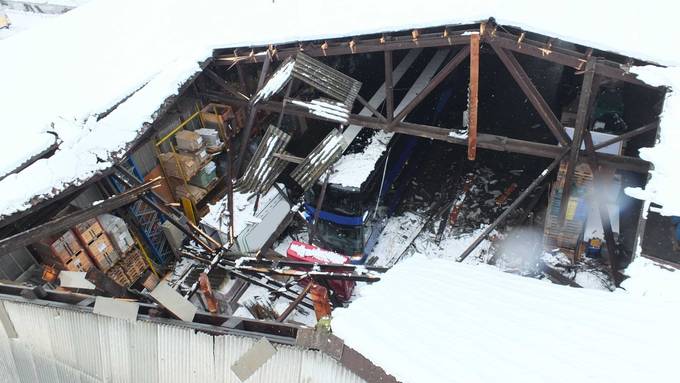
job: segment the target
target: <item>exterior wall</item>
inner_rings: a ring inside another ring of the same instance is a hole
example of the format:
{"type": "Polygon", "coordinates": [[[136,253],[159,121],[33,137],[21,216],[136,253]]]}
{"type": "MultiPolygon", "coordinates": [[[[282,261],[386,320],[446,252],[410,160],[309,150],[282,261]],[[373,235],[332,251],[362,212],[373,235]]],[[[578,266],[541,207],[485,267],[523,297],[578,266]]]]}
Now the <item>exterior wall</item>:
{"type": "MultiPolygon", "coordinates": [[[[94,382],[204,382],[241,382],[230,370],[231,365],[255,343],[258,339],[229,335],[213,336],[186,328],[144,321],[130,322],[89,313],[9,301],[1,301],[17,334],[16,338],[8,338],[7,322],[0,330],[0,381],[8,383],[94,382]]],[[[319,352],[283,345],[274,344],[278,352],[258,370],[247,382],[364,382],[332,358],[319,352]]]]}

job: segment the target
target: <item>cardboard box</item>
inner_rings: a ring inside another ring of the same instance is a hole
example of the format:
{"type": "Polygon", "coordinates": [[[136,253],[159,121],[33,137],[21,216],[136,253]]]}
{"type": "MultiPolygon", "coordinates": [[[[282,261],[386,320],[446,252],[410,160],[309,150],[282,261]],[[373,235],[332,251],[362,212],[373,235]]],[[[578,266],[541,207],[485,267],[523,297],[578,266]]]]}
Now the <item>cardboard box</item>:
{"type": "Polygon", "coordinates": [[[192,131],[186,130],[182,130],[175,134],[175,139],[177,143],[177,147],[181,150],[191,151],[195,151],[201,149],[204,144],[203,139],[200,134],[192,131]]]}
{"type": "Polygon", "coordinates": [[[185,153],[178,153],[171,152],[167,153],[162,153],[159,155],[159,159],[167,176],[183,179],[186,177],[189,179],[194,176],[200,167],[200,163],[193,155],[185,153]]]}
{"type": "Polygon", "coordinates": [[[84,244],[88,245],[101,236],[104,232],[103,228],[99,222],[95,217],[91,219],[76,225],[73,229],[80,238],[84,244]]]}
{"type": "Polygon", "coordinates": [[[120,255],[114,248],[112,243],[106,234],[100,236],[87,246],[87,250],[91,259],[98,268],[103,272],[107,271],[120,259],[120,255]]]}
{"type": "Polygon", "coordinates": [[[93,266],[92,262],[85,252],[83,251],[77,255],[73,257],[66,262],[65,261],[64,267],[69,271],[76,271],[87,272],[93,266]]]}
{"type": "Polygon", "coordinates": [[[126,223],[122,218],[109,214],[104,214],[97,217],[102,226],[112,243],[115,249],[119,254],[123,254],[129,250],[134,244],[134,240],[129,231],[126,223]]]}
{"type": "Polygon", "coordinates": [[[54,259],[57,263],[64,264],[69,261],[72,257],[84,252],[84,248],[78,240],[74,232],[69,230],[57,238],[45,241],[35,245],[35,247],[41,257],[47,262],[54,259]]]}
{"type": "Polygon", "coordinates": [[[213,147],[221,145],[221,143],[218,131],[214,129],[202,128],[194,131],[201,136],[207,147],[213,147]]]}
{"type": "Polygon", "coordinates": [[[175,190],[178,198],[187,198],[195,203],[203,198],[207,193],[205,189],[192,185],[186,185],[182,184],[177,186],[175,190]]]}
{"type": "Polygon", "coordinates": [[[198,187],[205,188],[213,182],[217,177],[216,170],[216,166],[214,162],[210,161],[209,163],[199,170],[199,172],[188,182],[191,184],[198,187]]]}

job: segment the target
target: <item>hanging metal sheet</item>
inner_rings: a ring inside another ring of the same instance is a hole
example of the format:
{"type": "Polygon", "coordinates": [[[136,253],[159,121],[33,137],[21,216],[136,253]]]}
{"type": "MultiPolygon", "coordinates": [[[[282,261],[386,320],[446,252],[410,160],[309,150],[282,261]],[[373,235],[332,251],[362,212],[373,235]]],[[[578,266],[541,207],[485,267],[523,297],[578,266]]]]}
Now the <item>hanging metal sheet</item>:
{"type": "Polygon", "coordinates": [[[352,106],[362,85],[362,83],[334,69],[329,66],[302,53],[298,53],[295,60],[295,65],[293,69],[293,76],[346,105],[348,108],[352,106]]]}
{"type": "Polygon", "coordinates": [[[272,155],[276,153],[282,154],[291,139],[291,136],[274,126],[270,125],[263,137],[243,176],[237,182],[235,186],[235,191],[265,194],[271,187],[276,179],[287,166],[288,162],[272,155]]]}
{"type": "Polygon", "coordinates": [[[285,60],[268,80],[262,88],[253,98],[251,102],[253,105],[261,101],[266,101],[274,94],[280,91],[290,80],[292,76],[313,87],[328,96],[344,104],[347,108],[351,108],[362,85],[361,82],[346,75],[302,53],[298,53],[294,58],[290,57],[285,60]]]}
{"type": "Polygon", "coordinates": [[[291,173],[291,177],[298,183],[303,190],[306,190],[314,184],[328,168],[340,158],[344,149],[342,144],[343,136],[339,130],[334,129],[325,137],[305,159],[302,163],[295,168],[291,173]]]}
{"type": "Polygon", "coordinates": [[[307,108],[309,112],[320,117],[347,125],[350,111],[346,105],[342,103],[324,98],[319,98],[308,102],[290,99],[287,101],[293,104],[307,108]]]}

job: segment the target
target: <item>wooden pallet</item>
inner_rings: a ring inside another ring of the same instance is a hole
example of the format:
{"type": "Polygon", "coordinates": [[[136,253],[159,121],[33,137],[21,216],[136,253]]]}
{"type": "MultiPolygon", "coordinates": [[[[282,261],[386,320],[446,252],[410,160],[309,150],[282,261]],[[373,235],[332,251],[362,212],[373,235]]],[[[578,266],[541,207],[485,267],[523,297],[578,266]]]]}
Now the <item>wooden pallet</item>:
{"type": "Polygon", "coordinates": [[[579,164],[574,171],[573,185],[563,227],[558,226],[567,165],[567,161],[562,161],[557,177],[552,186],[544,227],[544,250],[551,250],[558,248],[575,261],[580,254],[579,245],[582,239],[588,212],[588,201],[586,197],[592,191],[592,172],[587,164],[579,164]]]}

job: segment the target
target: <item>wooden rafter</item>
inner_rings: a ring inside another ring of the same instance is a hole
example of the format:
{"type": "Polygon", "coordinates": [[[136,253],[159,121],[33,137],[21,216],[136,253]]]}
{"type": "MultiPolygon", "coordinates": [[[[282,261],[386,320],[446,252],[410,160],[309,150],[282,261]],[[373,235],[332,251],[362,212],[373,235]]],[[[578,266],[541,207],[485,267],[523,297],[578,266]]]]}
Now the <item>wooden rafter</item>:
{"type": "MultiPolygon", "coordinates": [[[[514,139],[508,137],[489,134],[483,134],[479,133],[477,139],[477,148],[531,155],[546,158],[556,158],[561,155],[564,147],[536,142],[514,139]]],[[[421,124],[395,121],[395,125],[391,128],[394,132],[443,141],[467,146],[467,139],[463,139],[450,134],[451,130],[444,128],[421,124]]],[[[641,173],[648,173],[650,163],[639,158],[601,153],[596,153],[602,165],[614,168],[641,173]]],[[[373,129],[387,130],[387,124],[374,117],[349,114],[348,123],[373,129]]],[[[285,113],[317,120],[332,121],[321,116],[311,114],[307,109],[288,104],[285,109],[285,113]]],[[[243,101],[219,93],[209,92],[201,92],[203,96],[234,106],[248,105],[243,101]]],[[[273,112],[280,112],[282,103],[276,101],[258,102],[259,108],[264,111],[273,112]]],[[[588,155],[582,151],[581,156],[588,155]]]]}
{"type": "Polygon", "coordinates": [[[392,121],[388,127],[393,127],[396,122],[400,122],[434,90],[470,53],[470,46],[465,46],[448,62],[416,97],[408,104],[400,112],[392,121]]]}
{"type": "Polygon", "coordinates": [[[499,58],[503,63],[522,90],[535,109],[553,134],[559,143],[565,146],[569,145],[571,141],[564,128],[538,90],[512,53],[509,53],[495,43],[490,44],[499,58]]]}

